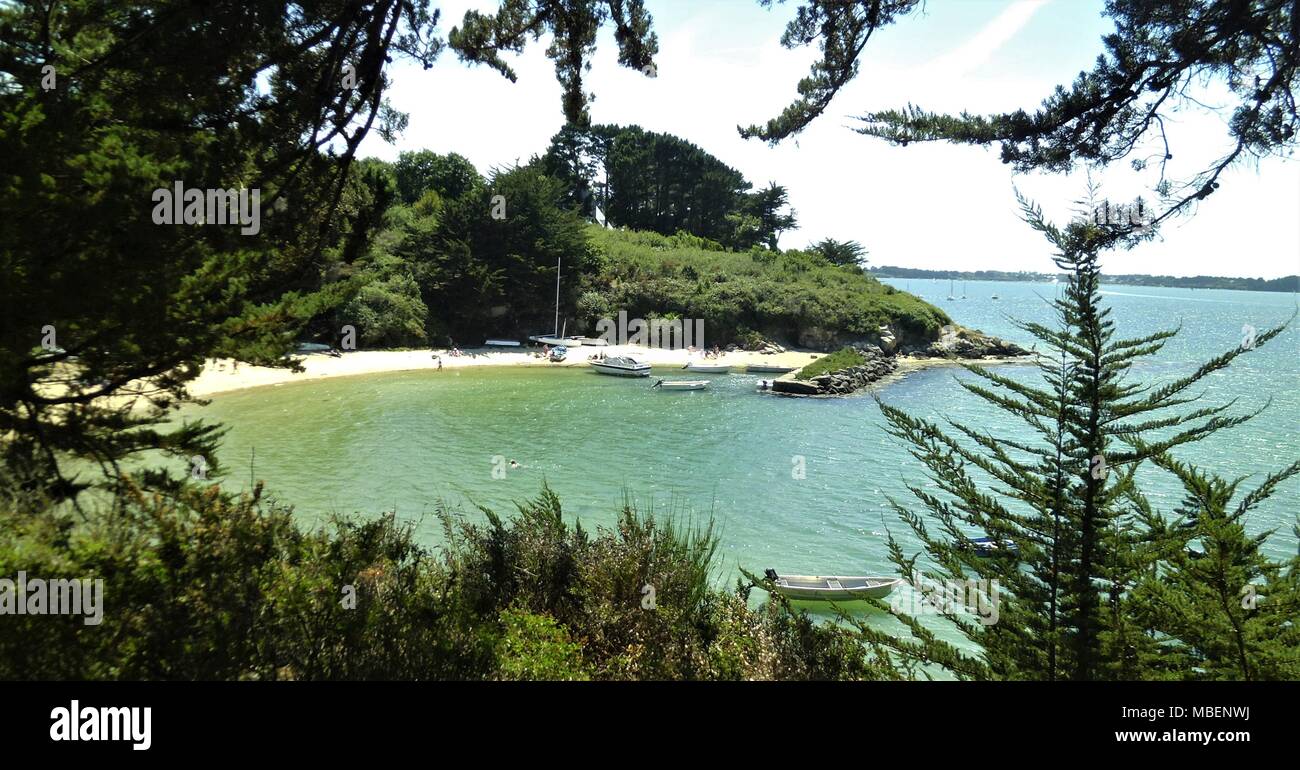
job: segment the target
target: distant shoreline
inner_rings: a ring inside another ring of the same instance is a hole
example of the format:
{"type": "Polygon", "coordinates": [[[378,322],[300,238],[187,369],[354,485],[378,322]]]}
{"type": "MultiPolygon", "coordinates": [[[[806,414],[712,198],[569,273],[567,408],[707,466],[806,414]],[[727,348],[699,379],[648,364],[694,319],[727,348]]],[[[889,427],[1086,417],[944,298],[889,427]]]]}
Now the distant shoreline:
{"type": "MultiPolygon", "coordinates": [[[[1294,293],[1300,290],[1300,276],[1292,275],[1273,279],[1207,276],[1180,277],[1131,274],[1101,275],[1101,283],[1105,285],[1122,285],[1138,287],[1155,287],[1189,289],[1208,289],[1294,293]]],[[[1048,283],[1054,278],[1064,280],[1067,276],[1063,274],[1027,272],[991,271],[951,271],[929,270],[884,266],[876,269],[869,269],[870,274],[878,279],[909,280],[937,280],[1048,283]]]]}

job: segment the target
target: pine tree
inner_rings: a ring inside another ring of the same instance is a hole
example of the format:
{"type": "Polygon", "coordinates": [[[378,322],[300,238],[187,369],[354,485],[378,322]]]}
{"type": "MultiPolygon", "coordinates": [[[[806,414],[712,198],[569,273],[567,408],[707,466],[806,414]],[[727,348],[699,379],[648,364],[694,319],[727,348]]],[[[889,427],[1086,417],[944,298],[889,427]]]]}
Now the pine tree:
{"type": "MultiPolygon", "coordinates": [[[[1025,424],[1032,440],[948,420],[946,427],[881,402],[890,433],[909,445],[911,454],[926,466],[931,485],[908,485],[924,512],[914,512],[892,497],[889,503],[922,542],[929,562],[921,565],[919,553],[908,556],[892,534],[889,539],[891,559],[906,577],[916,571],[936,581],[997,580],[998,622],[989,626],[959,614],[946,620],[983,651],[974,656],[937,637],[907,613],[895,613],[913,632],[913,639],[899,639],[858,624],[864,636],[913,665],[936,665],[961,678],[1079,680],[1141,677],[1152,646],[1151,624],[1135,620],[1145,606],[1151,576],[1186,537],[1157,523],[1135,482],[1142,463],[1167,457],[1171,450],[1249,420],[1252,414],[1229,414],[1230,404],[1203,406],[1188,391],[1205,377],[1228,366],[1246,347],[1230,350],[1202,364],[1191,373],[1159,385],[1132,381],[1133,364],[1160,351],[1176,329],[1122,340],[1101,301],[1099,254],[1131,234],[1080,219],[1061,229],[1045,220],[1039,208],[1021,197],[1023,218],[1056,249],[1055,262],[1070,275],[1061,297],[1051,302],[1059,327],[1023,322],[1017,325],[1047,347],[1038,364],[1039,385],[975,365],[964,366],[976,379],[960,383],[966,390],[1025,424]],[[976,536],[1006,545],[991,555],[973,545],[976,536]]],[[[1284,325],[1258,334],[1255,347],[1277,337],[1284,325]]]]}
{"type": "Polygon", "coordinates": [[[384,106],[386,60],[400,51],[428,63],[437,52],[426,0],[328,1],[300,7],[257,0],[241,4],[81,2],[4,4],[0,9],[0,150],[6,170],[0,189],[0,331],[0,477],[58,500],[72,498],[89,484],[88,466],[117,479],[125,459],[152,450],[190,460],[197,455],[215,473],[214,430],[200,425],[165,425],[170,410],[187,398],[185,387],[211,356],[282,366],[303,325],[342,303],[346,286],[327,284],[332,252],[357,253],[338,242],[357,234],[338,214],[357,147],[373,125],[385,130],[398,123],[384,106]],[[157,195],[177,190],[204,196],[183,224],[157,195]],[[243,190],[238,212],[215,208],[214,193],[243,190]]]}
{"type": "Polygon", "coordinates": [[[1167,552],[1159,570],[1149,572],[1134,590],[1135,619],[1149,638],[1160,640],[1142,660],[1142,670],[1155,678],[1251,680],[1300,679],[1300,558],[1293,557],[1287,566],[1263,556],[1261,547],[1272,531],[1249,536],[1244,527],[1245,516],[1273,494],[1281,483],[1300,473],[1300,461],[1269,475],[1256,488],[1236,499],[1242,479],[1225,480],[1166,455],[1153,458],[1154,463],[1175,476],[1184,486],[1184,499],[1171,518],[1161,517],[1153,527],[1167,526],[1175,547],[1167,552]]]}

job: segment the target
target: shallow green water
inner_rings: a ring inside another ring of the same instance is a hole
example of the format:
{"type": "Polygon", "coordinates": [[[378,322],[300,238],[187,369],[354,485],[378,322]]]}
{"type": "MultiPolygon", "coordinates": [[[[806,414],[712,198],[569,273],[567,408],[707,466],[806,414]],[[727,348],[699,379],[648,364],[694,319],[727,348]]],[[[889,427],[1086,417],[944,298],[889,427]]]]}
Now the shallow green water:
{"type": "MultiPolygon", "coordinates": [[[[255,475],[310,523],[328,512],[372,514],[389,510],[422,522],[419,536],[434,544],[440,533],[431,513],[440,499],[471,509],[470,500],[508,512],[512,501],[535,495],[543,479],[560,495],[566,511],[589,527],[612,524],[625,492],[641,505],[714,516],[722,532],[723,582],[732,583],[737,563],[758,572],[767,567],[794,573],[882,574],[890,571],[882,535],[886,526],[907,543],[909,530],[885,510],[885,494],[906,500],[905,482],[923,478],[918,465],[885,432],[872,399],[788,399],[755,392],[756,375],[716,375],[710,391],[674,393],[651,390],[650,381],[605,377],[581,369],[477,369],[377,375],[262,388],[217,396],[211,405],[188,412],[230,426],[221,456],[231,490],[248,486],[250,455],[255,452],[255,475]],[[494,458],[523,464],[494,479],[494,458]],[[804,479],[792,473],[800,456],[807,470],[804,479]]],[[[1160,358],[1133,372],[1136,378],[1169,378],[1187,371],[1197,362],[1240,343],[1244,323],[1260,329],[1287,319],[1296,306],[1293,295],[1108,286],[1106,295],[1123,336],[1137,336],[1181,321],[1184,329],[1160,358]]],[[[1181,454],[1230,476],[1282,467],[1300,455],[1295,429],[1300,421],[1300,336],[1293,330],[1210,380],[1205,398],[1217,402],[1239,397],[1242,408],[1256,408],[1272,397],[1270,410],[1253,422],[1181,454]]],[[[891,282],[942,306],[960,323],[1025,342],[1007,316],[1047,321],[1052,285],[969,282],[966,300],[946,301],[947,282],[895,280],[891,282]]],[[[913,374],[880,390],[883,400],[927,417],[946,416],[1001,430],[1014,423],[957,387],[958,370],[943,367],[913,374]]],[[[1296,552],[1292,531],[1300,488],[1294,481],[1252,516],[1251,529],[1280,528],[1267,547],[1275,558],[1296,552]]],[[[1177,500],[1177,488],[1157,474],[1148,483],[1158,504],[1170,506],[1177,500]]],[[[1006,367],[1017,376],[1034,377],[1032,367],[1006,367]]]]}

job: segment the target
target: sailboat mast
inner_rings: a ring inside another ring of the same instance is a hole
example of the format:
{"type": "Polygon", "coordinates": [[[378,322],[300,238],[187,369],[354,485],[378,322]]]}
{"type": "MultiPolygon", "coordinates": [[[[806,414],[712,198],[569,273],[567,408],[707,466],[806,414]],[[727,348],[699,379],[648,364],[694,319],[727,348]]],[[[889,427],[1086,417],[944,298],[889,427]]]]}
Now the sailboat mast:
{"type": "Polygon", "coordinates": [[[558,335],[560,330],[559,325],[559,307],[560,289],[561,257],[557,257],[557,269],[556,292],[555,317],[555,322],[553,336],[558,335]]]}

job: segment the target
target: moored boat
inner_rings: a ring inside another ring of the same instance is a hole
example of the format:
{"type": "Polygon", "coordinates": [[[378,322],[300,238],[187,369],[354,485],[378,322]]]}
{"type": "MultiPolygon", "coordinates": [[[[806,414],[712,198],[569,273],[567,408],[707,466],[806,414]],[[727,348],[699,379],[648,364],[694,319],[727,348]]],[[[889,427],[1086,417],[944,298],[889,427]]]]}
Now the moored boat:
{"type": "Polygon", "coordinates": [[[702,380],[695,381],[687,380],[671,380],[667,381],[660,379],[651,387],[666,390],[702,390],[708,387],[708,381],[702,380]]]}
{"type": "Polygon", "coordinates": [[[889,595],[895,587],[905,582],[899,577],[778,575],[774,570],[767,570],[767,576],[774,584],[776,592],[790,599],[813,601],[850,601],[871,598],[880,599],[889,595]]]}
{"type": "Polygon", "coordinates": [[[485,346],[500,347],[520,347],[521,343],[517,340],[497,339],[487,339],[484,343],[485,346]]]}
{"type": "Polygon", "coordinates": [[[714,364],[689,362],[682,368],[689,371],[708,373],[726,373],[730,371],[730,365],[724,364],[714,364]]]}
{"type": "Polygon", "coordinates": [[[788,367],[771,364],[749,364],[746,368],[747,373],[769,373],[784,374],[795,370],[796,367],[788,367]]]}
{"type": "Polygon", "coordinates": [[[598,360],[588,361],[589,365],[596,371],[603,374],[618,376],[644,377],[650,375],[651,365],[647,363],[639,362],[628,356],[614,356],[598,360]]]}
{"type": "Polygon", "coordinates": [[[1018,553],[1018,547],[1015,542],[1007,538],[1000,540],[990,537],[978,537],[960,543],[960,547],[974,551],[981,555],[989,556],[1000,555],[1014,555],[1018,553]]]}

